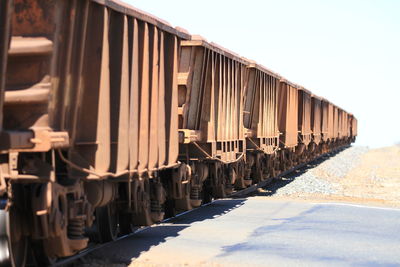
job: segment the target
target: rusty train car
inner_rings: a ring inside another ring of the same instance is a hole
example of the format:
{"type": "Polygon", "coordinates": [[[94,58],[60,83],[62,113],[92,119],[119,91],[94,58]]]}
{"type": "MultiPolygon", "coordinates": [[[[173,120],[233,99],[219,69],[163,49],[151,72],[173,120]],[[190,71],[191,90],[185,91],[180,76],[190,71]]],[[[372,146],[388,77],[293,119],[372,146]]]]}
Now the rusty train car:
{"type": "Polygon", "coordinates": [[[261,181],[269,181],[281,173],[299,164],[310,161],[323,154],[348,145],[357,137],[357,120],[353,115],[260,65],[198,36],[194,36],[159,19],[115,0],[4,0],[0,4],[0,266],[24,266],[31,257],[37,265],[51,265],[59,258],[71,256],[87,247],[90,242],[107,242],[131,231],[133,226],[149,225],[182,211],[189,210],[215,198],[222,198],[261,181]]]}

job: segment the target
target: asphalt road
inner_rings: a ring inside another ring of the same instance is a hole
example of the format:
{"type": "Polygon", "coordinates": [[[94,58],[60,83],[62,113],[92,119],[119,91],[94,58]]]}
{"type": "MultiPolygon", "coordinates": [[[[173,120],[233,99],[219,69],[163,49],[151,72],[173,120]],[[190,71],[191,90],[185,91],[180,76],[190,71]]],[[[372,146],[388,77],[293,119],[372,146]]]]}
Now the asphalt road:
{"type": "Polygon", "coordinates": [[[174,219],[170,222],[150,227],[88,256],[83,261],[90,265],[109,265],[122,266],[126,265],[137,266],[376,266],[400,266],[400,209],[372,207],[348,204],[292,202],[270,200],[265,197],[252,197],[246,199],[220,200],[174,219]]]}

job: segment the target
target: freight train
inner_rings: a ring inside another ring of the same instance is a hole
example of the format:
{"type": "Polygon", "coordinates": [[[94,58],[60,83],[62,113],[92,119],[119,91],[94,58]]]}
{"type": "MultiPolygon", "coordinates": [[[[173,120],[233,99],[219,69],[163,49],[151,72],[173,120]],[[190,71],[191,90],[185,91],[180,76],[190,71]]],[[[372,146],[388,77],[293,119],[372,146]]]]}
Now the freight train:
{"type": "Polygon", "coordinates": [[[107,242],[129,232],[136,226],[150,225],[176,213],[189,210],[215,198],[223,198],[238,190],[263,181],[269,181],[281,173],[299,164],[310,161],[323,154],[348,145],[356,139],[358,122],[353,115],[260,65],[198,36],[194,36],[159,19],[115,0],[1,0],[0,8],[0,266],[24,266],[29,258],[34,258],[37,265],[50,265],[59,258],[71,256],[86,248],[90,242],[107,242]]]}

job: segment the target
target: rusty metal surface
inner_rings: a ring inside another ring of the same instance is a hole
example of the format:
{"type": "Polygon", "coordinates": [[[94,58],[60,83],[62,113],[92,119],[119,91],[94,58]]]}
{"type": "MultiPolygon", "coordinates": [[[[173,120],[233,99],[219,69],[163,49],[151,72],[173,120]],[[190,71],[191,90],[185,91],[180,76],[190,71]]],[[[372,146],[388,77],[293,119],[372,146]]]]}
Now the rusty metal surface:
{"type": "Polygon", "coordinates": [[[177,105],[177,84],[176,80],[178,45],[178,38],[150,24],[89,1],[65,1],[59,4],[59,8],[68,11],[58,22],[62,28],[58,31],[56,59],[67,64],[54,64],[53,74],[54,94],[50,106],[53,111],[51,115],[51,123],[54,128],[69,131],[74,146],[69,156],[80,166],[92,167],[99,172],[117,172],[132,171],[141,172],[152,170],[176,163],[177,157],[177,119],[174,112],[177,105]]]}
{"type": "Polygon", "coordinates": [[[332,137],[334,140],[339,138],[339,114],[338,107],[334,105],[333,106],[333,135],[332,137]]]}
{"type": "Polygon", "coordinates": [[[188,132],[184,130],[198,131],[199,136],[196,140],[204,146],[200,147],[209,155],[204,155],[203,151],[198,152],[198,156],[215,158],[227,162],[235,161],[245,150],[243,119],[243,96],[246,74],[246,66],[243,60],[227,51],[201,40],[181,41],[181,53],[178,78],[179,88],[179,106],[178,110],[180,126],[184,133],[188,132]]]}
{"type": "Polygon", "coordinates": [[[347,122],[347,113],[343,110],[339,108],[338,109],[338,133],[339,131],[338,137],[339,139],[343,139],[343,138],[347,137],[347,132],[346,134],[347,128],[346,130],[347,122]]]}
{"type": "Polygon", "coordinates": [[[298,89],[291,84],[286,81],[280,81],[280,89],[278,95],[278,111],[279,131],[282,133],[280,142],[283,147],[288,148],[294,147],[297,145],[298,137],[298,89]]]}
{"type": "Polygon", "coordinates": [[[322,136],[322,104],[321,99],[313,95],[311,99],[311,127],[312,131],[313,141],[315,144],[319,144],[321,142],[322,136]]]}
{"type": "Polygon", "coordinates": [[[56,2],[53,0],[14,0],[14,11],[12,20],[13,30],[13,36],[43,36],[48,37],[52,36],[55,29],[54,26],[54,7],[56,2]]]}
{"type": "Polygon", "coordinates": [[[335,137],[334,124],[334,107],[332,103],[328,103],[328,137],[329,141],[333,141],[335,137]]]}
{"type": "Polygon", "coordinates": [[[322,139],[325,143],[326,142],[329,140],[329,102],[328,102],[323,99],[321,101],[321,124],[321,129],[322,139]]]}
{"type": "Polygon", "coordinates": [[[279,135],[277,115],[278,111],[278,94],[280,77],[255,64],[251,64],[248,69],[245,89],[243,119],[244,117],[244,126],[247,130],[247,138],[252,140],[246,144],[248,149],[259,149],[268,154],[274,153],[279,146],[279,135]]]}
{"type": "MultiPolygon", "coordinates": [[[[48,37],[52,34],[53,28],[53,11],[52,7],[54,3],[50,1],[24,1],[16,0],[13,4],[13,12],[10,18],[12,25],[9,35],[9,45],[7,53],[7,60],[1,63],[7,62],[7,68],[5,84],[5,90],[3,98],[4,102],[3,110],[4,118],[3,123],[4,129],[2,143],[3,141],[2,149],[6,149],[24,151],[47,151],[52,147],[47,118],[48,114],[48,101],[50,89],[49,74],[49,70],[51,62],[52,48],[52,42],[48,37]],[[26,139],[27,136],[33,137],[26,139]],[[4,146],[7,143],[9,147],[4,146]]],[[[11,3],[13,1],[5,1],[11,3]]]]}
{"type": "Polygon", "coordinates": [[[311,94],[310,92],[303,89],[299,89],[301,90],[298,90],[298,123],[299,139],[299,143],[301,143],[307,146],[311,141],[312,137],[311,118],[311,94]]]}
{"type": "Polygon", "coordinates": [[[9,45],[10,27],[10,23],[13,5],[13,1],[1,1],[0,4],[0,130],[2,129],[3,121],[3,109],[4,95],[6,78],[7,56],[9,45]]]}
{"type": "Polygon", "coordinates": [[[4,108],[4,127],[8,130],[26,130],[33,127],[48,127],[47,114],[48,96],[50,88],[49,77],[49,72],[52,50],[52,41],[48,39],[52,34],[54,30],[53,23],[54,14],[53,10],[54,2],[47,0],[36,1],[28,0],[24,1],[20,0],[14,1],[14,11],[12,17],[12,27],[10,47],[8,53],[4,108]],[[22,104],[25,108],[20,108],[22,104]]]}
{"type": "Polygon", "coordinates": [[[358,131],[357,127],[358,127],[357,123],[357,119],[353,116],[355,115],[351,115],[351,137],[353,137],[353,138],[357,136],[358,135],[358,131]]]}
{"type": "Polygon", "coordinates": [[[340,109],[340,115],[339,113],[340,119],[340,138],[343,139],[350,137],[350,136],[349,129],[350,131],[349,122],[349,117],[347,112],[343,110],[340,109]]]}
{"type": "Polygon", "coordinates": [[[175,35],[180,38],[185,39],[191,39],[190,35],[184,30],[178,27],[174,28],[166,21],[144,11],[134,7],[128,4],[118,0],[91,0],[91,1],[108,7],[113,10],[117,11],[119,13],[124,14],[128,16],[137,18],[137,19],[147,23],[151,24],[164,31],[175,35]]]}

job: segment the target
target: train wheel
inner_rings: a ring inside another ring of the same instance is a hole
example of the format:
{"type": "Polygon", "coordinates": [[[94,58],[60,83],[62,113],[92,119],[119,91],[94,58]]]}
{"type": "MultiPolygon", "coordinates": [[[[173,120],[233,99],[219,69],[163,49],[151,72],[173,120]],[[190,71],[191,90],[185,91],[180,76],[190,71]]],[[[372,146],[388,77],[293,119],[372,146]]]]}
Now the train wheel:
{"type": "Polygon", "coordinates": [[[140,179],[142,180],[137,179],[133,180],[132,185],[132,198],[134,205],[133,210],[134,210],[133,214],[133,218],[132,222],[134,226],[148,226],[154,223],[153,219],[152,221],[151,210],[150,185],[149,179],[147,178],[140,179]]]}
{"type": "Polygon", "coordinates": [[[238,189],[242,189],[246,188],[245,179],[245,162],[243,161],[239,161],[237,164],[237,169],[236,167],[237,173],[237,175],[235,183],[235,188],[238,189]]]}
{"type": "Polygon", "coordinates": [[[202,203],[204,204],[212,202],[214,199],[212,192],[212,187],[207,183],[205,183],[201,192],[202,199],[202,203]]]}
{"type": "Polygon", "coordinates": [[[212,196],[215,198],[225,198],[226,196],[226,191],[225,193],[226,187],[226,181],[227,177],[224,172],[224,169],[222,165],[218,163],[215,163],[211,165],[210,172],[210,176],[212,188],[212,196]]]}
{"type": "Polygon", "coordinates": [[[96,209],[96,217],[97,227],[101,243],[112,241],[116,239],[118,235],[119,231],[119,219],[118,210],[116,206],[115,202],[111,202],[111,203],[105,206],[96,209]]]}
{"type": "Polygon", "coordinates": [[[265,156],[260,153],[259,152],[256,156],[256,163],[254,166],[254,170],[253,168],[254,173],[253,175],[255,183],[258,183],[264,180],[265,180],[266,165],[265,160],[266,162],[265,156]]]}
{"type": "Polygon", "coordinates": [[[21,224],[23,221],[21,214],[23,214],[13,204],[7,212],[4,208],[0,210],[0,266],[11,266],[15,267],[24,266],[26,261],[27,255],[27,249],[28,241],[21,231],[23,228],[21,224]]]}

